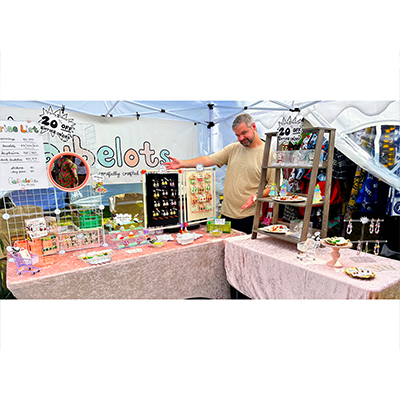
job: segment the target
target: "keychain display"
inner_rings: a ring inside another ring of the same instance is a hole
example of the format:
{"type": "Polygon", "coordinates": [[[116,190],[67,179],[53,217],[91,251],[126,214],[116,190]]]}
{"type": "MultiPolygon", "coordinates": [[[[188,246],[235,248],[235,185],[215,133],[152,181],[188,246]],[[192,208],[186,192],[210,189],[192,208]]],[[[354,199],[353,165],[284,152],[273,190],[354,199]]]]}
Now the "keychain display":
{"type": "Polygon", "coordinates": [[[378,235],[380,232],[380,228],[381,222],[384,222],[384,220],[379,218],[378,217],[376,221],[374,218],[369,219],[367,216],[362,216],[359,220],[355,220],[351,219],[343,221],[348,223],[346,230],[346,234],[351,234],[353,229],[353,223],[361,223],[362,225],[361,227],[360,238],[357,242],[353,241],[353,243],[357,243],[357,255],[359,256],[362,252],[362,247],[365,243],[365,254],[368,254],[368,247],[369,243],[374,244],[373,251],[372,251],[375,256],[379,256],[380,244],[387,243],[387,240],[382,240],[378,239],[370,240],[364,238],[364,228],[368,225],[368,230],[371,235],[378,235]]]}
{"type": "Polygon", "coordinates": [[[380,219],[378,218],[376,223],[375,226],[375,234],[378,234],[380,230],[380,219]]]}
{"type": "Polygon", "coordinates": [[[146,175],[146,200],[147,222],[147,226],[151,227],[162,226],[171,226],[179,224],[179,214],[178,175],[177,173],[156,173],[148,172],[146,175]]]}
{"type": "Polygon", "coordinates": [[[350,218],[347,228],[346,232],[350,235],[352,233],[353,225],[352,227],[352,222],[351,218],[350,218]]]}
{"type": "Polygon", "coordinates": [[[374,255],[379,255],[379,251],[380,247],[379,244],[379,240],[376,240],[376,242],[374,246],[374,255]]]}
{"type": "Polygon", "coordinates": [[[102,236],[101,229],[99,228],[97,229],[87,230],[75,231],[77,230],[63,232],[59,237],[59,245],[62,250],[67,251],[74,251],[80,249],[85,249],[89,247],[96,247],[102,244],[102,236]]]}
{"type": "Polygon", "coordinates": [[[111,239],[111,245],[114,250],[118,250],[130,248],[145,244],[148,244],[148,230],[141,228],[135,228],[128,231],[123,230],[115,231],[110,231],[109,235],[111,239]]]}
{"type": "Polygon", "coordinates": [[[372,217],[371,222],[369,228],[369,233],[372,234],[374,233],[374,220],[372,217]]]}
{"type": "Polygon", "coordinates": [[[188,220],[195,220],[212,217],[214,213],[214,204],[212,178],[212,173],[206,170],[204,171],[187,171],[188,176],[186,180],[187,186],[188,210],[188,220]]]}
{"type": "Polygon", "coordinates": [[[357,255],[360,255],[361,253],[362,248],[361,247],[361,242],[359,239],[357,246],[357,255]]]}

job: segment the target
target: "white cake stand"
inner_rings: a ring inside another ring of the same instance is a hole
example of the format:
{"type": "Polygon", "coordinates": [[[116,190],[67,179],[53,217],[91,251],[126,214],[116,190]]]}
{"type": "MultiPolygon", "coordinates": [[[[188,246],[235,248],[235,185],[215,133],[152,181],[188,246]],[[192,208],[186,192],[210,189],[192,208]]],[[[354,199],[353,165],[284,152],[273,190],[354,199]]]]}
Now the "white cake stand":
{"type": "Polygon", "coordinates": [[[340,249],[346,248],[350,248],[352,247],[352,243],[348,243],[342,246],[332,245],[326,242],[324,241],[326,240],[321,240],[321,244],[332,249],[331,254],[332,260],[331,260],[325,264],[331,267],[338,268],[344,266],[338,261],[340,257],[340,249]]]}

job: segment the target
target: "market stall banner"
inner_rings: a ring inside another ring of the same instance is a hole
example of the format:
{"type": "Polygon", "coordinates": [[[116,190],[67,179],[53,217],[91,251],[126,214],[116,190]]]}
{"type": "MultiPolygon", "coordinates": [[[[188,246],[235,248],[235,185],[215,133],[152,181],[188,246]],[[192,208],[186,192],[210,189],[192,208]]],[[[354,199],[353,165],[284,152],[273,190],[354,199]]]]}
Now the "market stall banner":
{"type": "Polygon", "coordinates": [[[32,122],[8,120],[0,120],[0,190],[4,191],[11,190],[43,188],[48,188],[48,183],[44,151],[43,137],[40,133],[38,125],[32,122]]]}
{"type": "Polygon", "coordinates": [[[88,163],[92,172],[104,176],[104,185],[111,184],[138,183],[142,181],[142,171],[158,170],[163,162],[169,161],[168,155],[182,159],[188,159],[197,157],[198,153],[197,125],[192,122],[130,117],[100,117],[71,112],[67,114],[59,109],[50,109],[32,110],[4,107],[0,107],[0,118],[6,118],[11,115],[14,120],[19,119],[37,121],[40,131],[43,135],[45,162],[48,163],[56,154],[67,151],[76,153],[84,158],[88,163]]]}

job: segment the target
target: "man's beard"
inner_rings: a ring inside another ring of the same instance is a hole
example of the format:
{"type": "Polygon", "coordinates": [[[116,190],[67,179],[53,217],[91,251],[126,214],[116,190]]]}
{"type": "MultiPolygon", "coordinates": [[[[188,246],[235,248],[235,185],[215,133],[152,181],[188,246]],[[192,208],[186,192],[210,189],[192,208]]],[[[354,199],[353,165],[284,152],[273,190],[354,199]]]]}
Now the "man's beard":
{"type": "Polygon", "coordinates": [[[254,140],[254,135],[252,139],[245,139],[240,142],[244,147],[249,147],[252,143],[254,140]]]}

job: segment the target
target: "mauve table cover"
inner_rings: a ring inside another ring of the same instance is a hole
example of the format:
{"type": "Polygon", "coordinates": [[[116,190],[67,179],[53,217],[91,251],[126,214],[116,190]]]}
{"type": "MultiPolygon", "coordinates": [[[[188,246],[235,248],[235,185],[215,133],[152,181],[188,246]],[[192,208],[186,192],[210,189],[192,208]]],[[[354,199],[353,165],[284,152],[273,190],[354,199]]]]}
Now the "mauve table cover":
{"type": "MultiPolygon", "coordinates": [[[[169,241],[161,248],[156,248],[150,245],[139,246],[140,252],[130,253],[125,250],[116,250],[111,262],[98,265],[90,265],[77,258],[84,250],[69,252],[62,255],[43,257],[44,262],[40,266],[40,272],[34,275],[29,273],[17,274],[16,263],[7,263],[7,286],[17,299],[183,299],[197,297],[217,299],[230,299],[230,288],[226,278],[224,266],[224,252],[225,242],[230,238],[244,234],[237,231],[215,238],[208,234],[204,226],[199,229],[190,231],[204,235],[191,244],[183,245],[169,241]]],[[[91,248],[86,251],[104,250],[104,248],[91,248]]]]}
{"type": "Polygon", "coordinates": [[[258,238],[253,240],[248,236],[226,242],[225,253],[225,267],[229,283],[238,290],[253,299],[400,299],[400,261],[390,259],[365,253],[358,256],[355,249],[340,249],[340,256],[339,261],[344,266],[339,268],[333,268],[326,265],[331,259],[331,249],[324,247],[319,249],[316,261],[301,261],[297,259],[297,249],[295,244],[280,240],[276,238],[258,235],[258,238]],[[373,270],[376,276],[372,279],[360,279],[354,278],[345,273],[344,269],[353,266],[373,270]]]}

